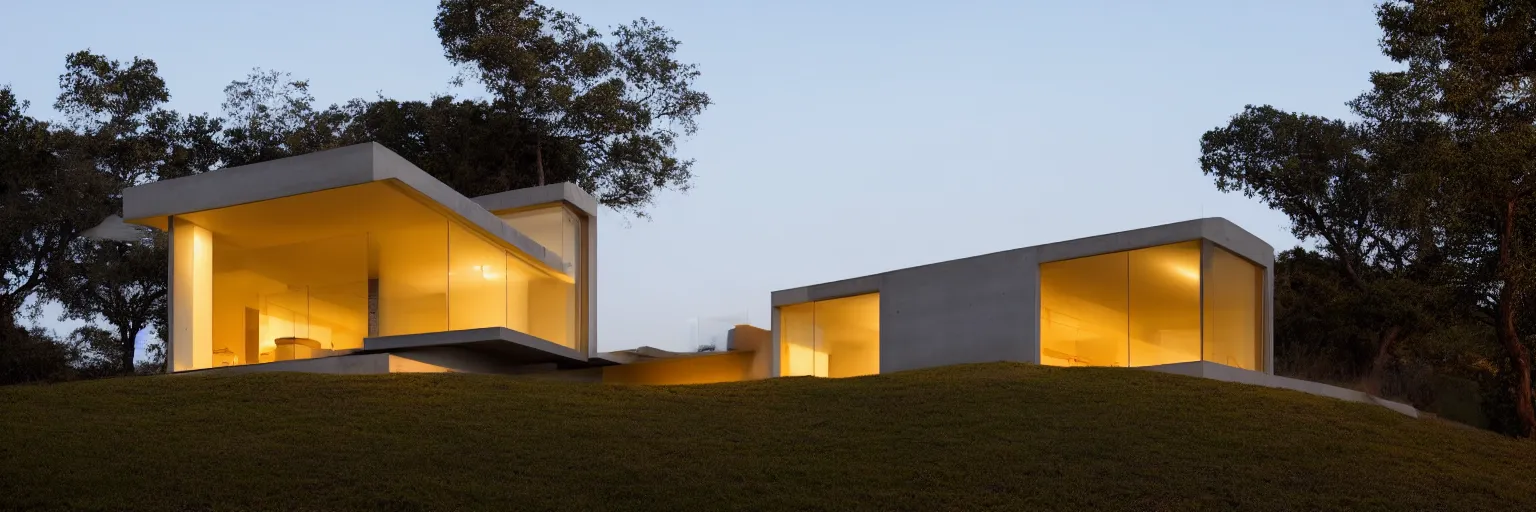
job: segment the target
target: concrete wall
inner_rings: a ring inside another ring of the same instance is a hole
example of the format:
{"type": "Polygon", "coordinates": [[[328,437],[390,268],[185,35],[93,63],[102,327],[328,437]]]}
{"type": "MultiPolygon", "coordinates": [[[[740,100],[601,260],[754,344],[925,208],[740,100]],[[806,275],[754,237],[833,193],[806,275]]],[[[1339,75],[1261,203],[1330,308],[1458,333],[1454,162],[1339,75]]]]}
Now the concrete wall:
{"type": "Polygon", "coordinates": [[[391,373],[391,354],[378,354],[357,354],[246,365],[215,368],[186,372],[179,372],[173,375],[235,375],[259,372],[294,372],[336,374],[374,374],[391,373]]]}
{"type": "Polygon", "coordinates": [[[1033,250],[1023,249],[901,270],[884,275],[880,287],[880,370],[886,372],[955,364],[1000,361],[1034,362],[1038,353],[1036,333],[1038,265],[1033,250]]]}
{"type": "Polygon", "coordinates": [[[556,364],[517,364],[502,362],[483,353],[456,347],[431,347],[387,353],[361,353],[315,358],[215,368],[179,373],[175,375],[190,374],[234,375],[261,372],[292,372],[334,374],[436,373],[478,373],[516,375],[572,373],[571,378],[583,371],[559,371],[556,364]]]}
{"type": "Polygon", "coordinates": [[[764,379],[775,375],[771,371],[772,356],[774,347],[771,341],[771,332],[766,330],[749,325],[738,325],[728,331],[726,347],[727,351],[739,351],[752,353],[750,367],[746,378],[750,380],[764,379]]]}
{"type": "Polygon", "coordinates": [[[658,385],[701,384],[751,380],[754,352],[744,351],[729,351],[724,352],[659,359],[620,365],[602,367],[602,381],[606,383],[658,385]]]}

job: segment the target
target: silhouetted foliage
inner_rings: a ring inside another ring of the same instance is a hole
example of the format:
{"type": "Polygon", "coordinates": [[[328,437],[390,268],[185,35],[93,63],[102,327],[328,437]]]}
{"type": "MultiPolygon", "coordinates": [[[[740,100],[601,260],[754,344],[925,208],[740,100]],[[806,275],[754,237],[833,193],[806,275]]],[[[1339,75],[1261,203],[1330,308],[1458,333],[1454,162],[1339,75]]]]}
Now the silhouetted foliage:
{"type": "Polygon", "coordinates": [[[73,355],[67,346],[53,339],[41,329],[26,329],[12,324],[0,326],[0,385],[44,381],[55,381],[69,379],[73,374],[71,364],[73,360],[73,355]]]}
{"type": "Polygon", "coordinates": [[[1406,69],[1371,74],[1372,88],[1349,104],[1361,121],[1346,122],[1284,112],[1270,107],[1248,107],[1226,127],[1208,132],[1202,140],[1202,168],[1217,179],[1218,188],[1258,197],[1290,217],[1297,237],[1317,244],[1319,257],[1292,253],[1293,286],[1311,286],[1307,296],[1288,309],[1277,311],[1277,326],[1311,326],[1339,347],[1374,338],[1381,355],[1400,340],[1441,334],[1435,331],[1460,327],[1458,319],[1470,318],[1490,327],[1503,355],[1486,369],[1508,399],[1491,405],[1508,404],[1509,432],[1536,437],[1536,409],[1532,396],[1529,330],[1536,291],[1536,95],[1529,86],[1536,76],[1536,4],[1517,0],[1386,1],[1377,10],[1384,52],[1406,69]]]}

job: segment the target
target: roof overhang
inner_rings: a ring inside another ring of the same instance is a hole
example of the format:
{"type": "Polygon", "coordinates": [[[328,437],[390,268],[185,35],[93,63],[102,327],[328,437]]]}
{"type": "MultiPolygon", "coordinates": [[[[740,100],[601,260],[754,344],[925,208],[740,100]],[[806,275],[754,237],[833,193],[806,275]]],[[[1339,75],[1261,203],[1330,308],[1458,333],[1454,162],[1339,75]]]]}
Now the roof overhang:
{"type": "MultiPolygon", "coordinates": [[[[1002,253],[1025,252],[1036,264],[1132,250],[1194,240],[1208,240],[1267,269],[1273,268],[1275,256],[1273,247],[1225,218],[1214,217],[1186,221],[1010,250],[1002,253]]],[[[776,307],[878,292],[886,275],[924,267],[919,266],[849,279],[776,291],[771,294],[771,306],[776,307]]],[[[931,264],[936,265],[967,260],[971,258],[931,264]]],[[[991,255],[974,256],[982,259],[991,255]]]]}
{"type": "Polygon", "coordinates": [[[389,182],[433,208],[512,246],[536,263],[558,272],[570,267],[561,257],[514,229],[476,201],[464,196],[383,146],[372,142],[248,165],[226,168],[190,176],[145,184],[123,190],[125,222],[167,230],[170,216],[209,210],[381,181],[389,182]]]}
{"type": "Polygon", "coordinates": [[[598,207],[598,201],[574,183],[563,182],[554,184],[518,189],[475,197],[473,201],[488,211],[499,214],[522,209],[563,202],[587,217],[595,217],[598,207]]]}

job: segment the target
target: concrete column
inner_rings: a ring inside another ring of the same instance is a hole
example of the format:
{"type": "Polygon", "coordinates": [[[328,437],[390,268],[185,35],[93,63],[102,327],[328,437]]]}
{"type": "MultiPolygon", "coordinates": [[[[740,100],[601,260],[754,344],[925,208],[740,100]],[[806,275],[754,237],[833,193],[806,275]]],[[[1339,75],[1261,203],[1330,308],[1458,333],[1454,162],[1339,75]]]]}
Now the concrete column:
{"type": "Polygon", "coordinates": [[[771,312],[770,326],[771,338],[770,342],[766,349],[769,353],[769,360],[768,377],[777,377],[782,375],[781,368],[782,332],[780,320],[780,309],[777,307],[772,307],[771,312]]]}
{"type": "Polygon", "coordinates": [[[173,218],[171,224],[172,253],[171,257],[170,346],[171,371],[182,371],[212,367],[212,264],[213,238],[208,230],[180,218],[173,218]]]}

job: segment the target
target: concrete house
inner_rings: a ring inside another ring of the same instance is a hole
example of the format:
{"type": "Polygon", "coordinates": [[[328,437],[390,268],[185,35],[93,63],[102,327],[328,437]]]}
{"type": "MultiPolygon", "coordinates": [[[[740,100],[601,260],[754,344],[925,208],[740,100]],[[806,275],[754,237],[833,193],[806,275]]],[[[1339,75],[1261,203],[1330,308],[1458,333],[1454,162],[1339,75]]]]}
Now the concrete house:
{"type": "Polygon", "coordinates": [[[1363,401],[1345,390],[1273,376],[1271,321],[1274,249],[1224,218],[1201,219],[990,254],[775,292],[770,330],[737,325],[723,351],[685,355],[650,348],[597,352],[594,299],[598,290],[596,200],[573,184],[563,183],[467,198],[380,145],[369,143],[137,186],[124,191],[124,221],[169,232],[171,242],[168,372],[300,371],[333,373],[460,372],[537,374],[553,378],[624,383],[677,384],[735,381],[784,376],[850,377],[961,363],[1011,361],[1060,366],[1123,366],[1298,389],[1363,401]]]}
{"type": "Polygon", "coordinates": [[[1253,372],[1271,372],[1270,314],[1273,248],[1225,219],[1202,219],[996,253],[777,292],[772,294],[774,341],[780,348],[774,367],[777,375],[849,376],[952,364],[1004,360],[1060,366],[1151,366],[1210,363],[1253,372]]]}
{"type": "Polygon", "coordinates": [[[593,350],[595,199],[568,183],[466,198],[382,146],[369,143],[142,185],[124,190],[125,222],[166,230],[171,238],[168,372],[266,365],[268,369],[358,373],[402,371],[511,371],[528,365],[587,366],[593,350]]]}

